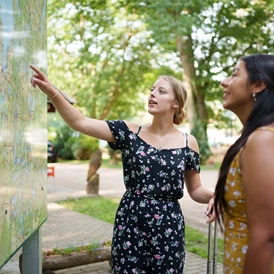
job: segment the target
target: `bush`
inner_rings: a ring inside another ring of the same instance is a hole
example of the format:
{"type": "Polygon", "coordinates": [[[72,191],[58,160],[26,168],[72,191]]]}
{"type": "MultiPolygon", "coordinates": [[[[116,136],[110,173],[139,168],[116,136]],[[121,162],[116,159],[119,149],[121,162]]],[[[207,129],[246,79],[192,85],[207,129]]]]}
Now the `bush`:
{"type": "Polygon", "coordinates": [[[72,147],[73,154],[76,159],[79,160],[89,160],[91,155],[94,151],[98,149],[99,145],[99,140],[83,134],[80,134],[78,138],[77,137],[77,142],[74,143],[72,147]]]}
{"type": "Polygon", "coordinates": [[[78,136],[76,136],[80,134],[71,129],[68,125],[64,124],[65,125],[60,126],[57,132],[56,131],[56,136],[54,140],[55,145],[58,152],[58,156],[63,159],[70,160],[75,159],[72,148],[74,143],[78,140],[77,139],[78,136]]]}
{"type": "Polygon", "coordinates": [[[89,160],[90,156],[99,146],[99,141],[96,139],[86,135],[80,133],[75,131],[65,124],[62,124],[56,132],[56,136],[54,140],[55,145],[58,152],[58,156],[62,159],[69,160],[77,159],[78,160],[89,160]]]}

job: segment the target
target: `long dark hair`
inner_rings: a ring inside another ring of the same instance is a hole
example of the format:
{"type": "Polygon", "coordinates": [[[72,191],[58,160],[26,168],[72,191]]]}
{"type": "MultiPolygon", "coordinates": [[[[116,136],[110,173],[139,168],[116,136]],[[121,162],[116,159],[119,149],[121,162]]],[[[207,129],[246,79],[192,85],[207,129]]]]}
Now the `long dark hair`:
{"type": "Polygon", "coordinates": [[[225,193],[225,185],[227,176],[231,163],[239,151],[245,144],[249,136],[258,128],[274,122],[274,55],[262,54],[255,54],[240,58],[240,61],[243,61],[248,75],[248,83],[264,83],[266,87],[263,91],[257,94],[256,102],[254,103],[254,107],[247,120],[242,130],[242,133],[239,139],[230,147],[225,156],[219,171],[219,176],[215,190],[215,202],[214,207],[221,230],[224,219],[224,212],[227,212],[227,204],[224,197],[225,193]]]}

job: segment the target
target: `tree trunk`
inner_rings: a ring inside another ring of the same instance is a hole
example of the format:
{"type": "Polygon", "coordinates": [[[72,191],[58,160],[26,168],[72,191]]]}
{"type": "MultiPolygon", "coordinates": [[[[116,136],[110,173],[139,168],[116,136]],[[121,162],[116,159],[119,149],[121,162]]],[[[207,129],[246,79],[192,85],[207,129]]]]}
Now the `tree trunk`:
{"type": "Polygon", "coordinates": [[[205,103],[205,98],[204,93],[200,92],[200,89],[198,89],[196,91],[197,103],[198,115],[198,119],[203,123],[205,130],[207,127],[208,116],[205,103]]]}
{"type": "Polygon", "coordinates": [[[186,108],[187,110],[188,120],[191,130],[194,126],[195,112],[195,107],[194,92],[192,83],[195,76],[194,59],[192,49],[192,42],[191,37],[186,41],[183,40],[182,37],[177,37],[176,46],[177,44],[177,51],[178,49],[180,59],[182,63],[183,73],[183,82],[185,87],[187,91],[187,104],[186,108]]]}
{"type": "Polygon", "coordinates": [[[187,90],[188,94],[187,108],[188,116],[188,121],[192,130],[194,126],[194,119],[197,118],[202,122],[204,131],[207,138],[207,126],[208,116],[205,103],[205,97],[203,92],[201,92],[201,87],[195,86],[195,79],[196,77],[194,63],[194,57],[192,47],[193,45],[191,35],[189,35],[187,40],[185,40],[181,37],[177,37],[177,48],[179,52],[181,62],[182,62],[184,84],[187,90]]]}
{"type": "Polygon", "coordinates": [[[99,149],[97,149],[91,156],[90,158],[88,174],[87,175],[87,181],[86,190],[87,194],[97,194],[98,196],[99,190],[99,175],[100,174],[96,173],[100,166],[101,166],[102,160],[102,151],[99,149]]]}
{"type": "Polygon", "coordinates": [[[43,256],[43,270],[57,270],[69,268],[87,264],[110,260],[111,256],[110,247],[106,247],[103,249],[98,251],[90,252],[91,251],[74,252],[63,256],[61,255],[43,256]]]}
{"type": "MultiPolygon", "coordinates": [[[[111,258],[111,247],[107,246],[94,251],[89,251],[85,250],[77,252],[73,252],[63,255],[58,254],[46,256],[43,252],[42,259],[42,267],[43,273],[53,273],[49,271],[65,269],[78,266],[105,261],[109,261],[111,258]]],[[[19,258],[19,265],[20,271],[22,274],[22,253],[19,258]]]]}

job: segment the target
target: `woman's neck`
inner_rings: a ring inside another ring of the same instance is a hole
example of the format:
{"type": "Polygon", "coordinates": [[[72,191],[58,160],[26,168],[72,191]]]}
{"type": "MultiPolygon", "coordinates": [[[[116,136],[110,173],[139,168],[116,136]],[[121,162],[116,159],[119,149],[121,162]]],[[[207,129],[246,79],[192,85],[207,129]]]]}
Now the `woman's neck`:
{"type": "Polygon", "coordinates": [[[152,123],[148,126],[150,130],[153,134],[155,134],[159,136],[164,136],[173,132],[175,128],[173,123],[168,123],[165,121],[161,121],[154,119],[153,119],[152,123]]]}

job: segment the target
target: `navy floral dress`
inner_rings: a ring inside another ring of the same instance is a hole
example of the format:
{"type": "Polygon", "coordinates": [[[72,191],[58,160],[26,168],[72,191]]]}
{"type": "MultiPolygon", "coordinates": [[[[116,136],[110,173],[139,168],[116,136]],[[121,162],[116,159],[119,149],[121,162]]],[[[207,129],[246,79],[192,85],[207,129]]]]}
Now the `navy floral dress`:
{"type": "Polygon", "coordinates": [[[112,273],[138,273],[154,274],[183,273],[185,253],[184,246],[184,218],[178,200],[184,196],[184,170],[193,170],[200,171],[199,158],[199,154],[188,147],[187,142],[185,147],[176,149],[164,149],[160,150],[150,145],[138,136],[141,126],[137,133],[133,133],[123,121],[106,121],[117,142],[108,144],[114,149],[120,149],[122,153],[124,180],[126,191],[122,198],[116,214],[113,236],[112,247],[112,273]]]}

